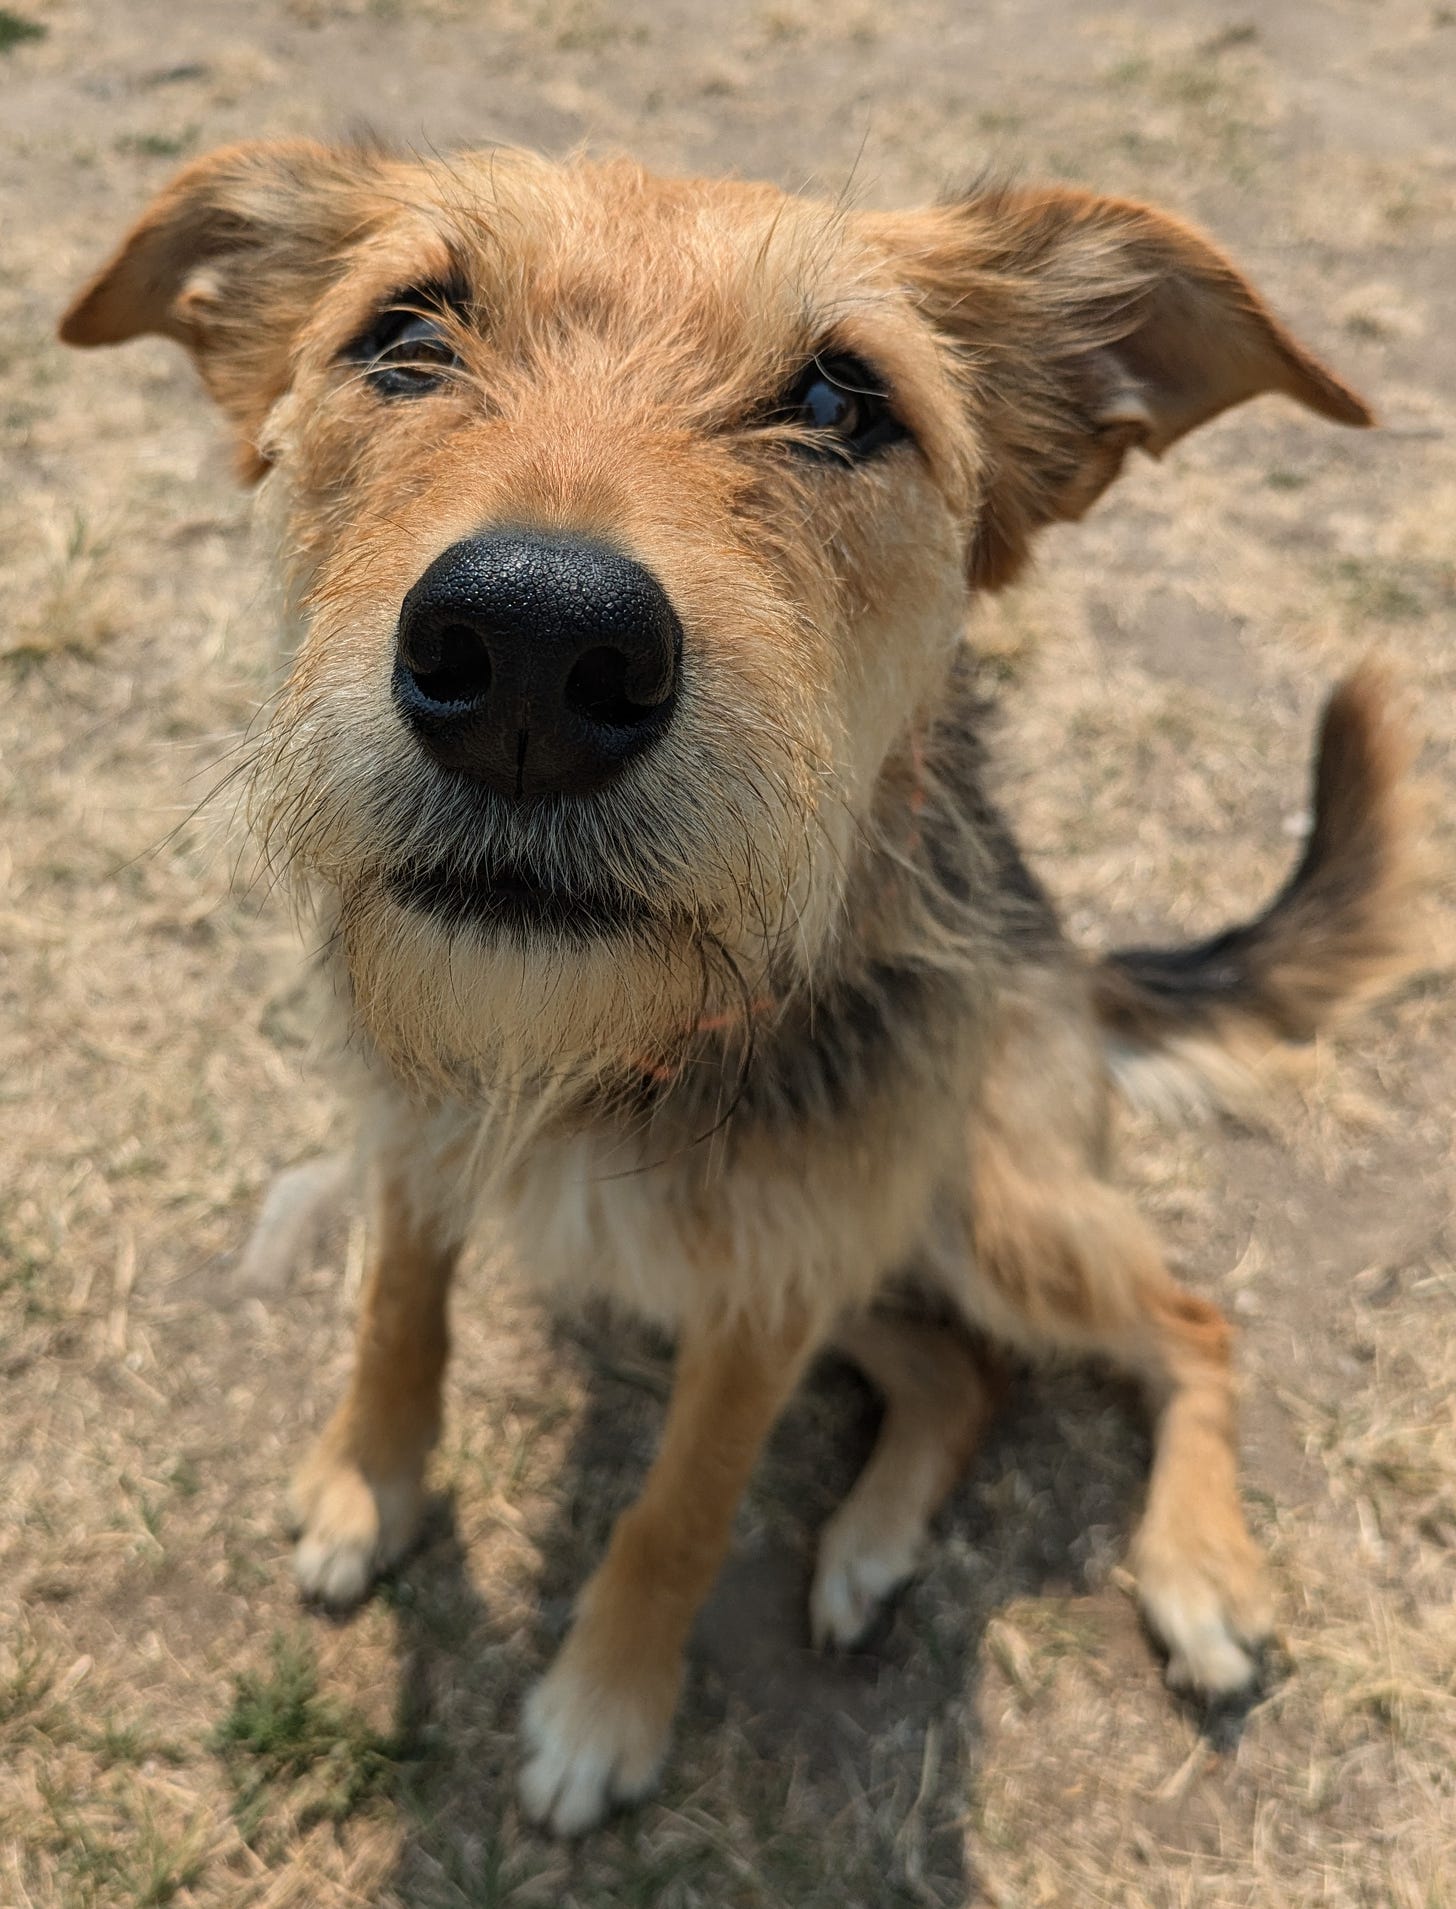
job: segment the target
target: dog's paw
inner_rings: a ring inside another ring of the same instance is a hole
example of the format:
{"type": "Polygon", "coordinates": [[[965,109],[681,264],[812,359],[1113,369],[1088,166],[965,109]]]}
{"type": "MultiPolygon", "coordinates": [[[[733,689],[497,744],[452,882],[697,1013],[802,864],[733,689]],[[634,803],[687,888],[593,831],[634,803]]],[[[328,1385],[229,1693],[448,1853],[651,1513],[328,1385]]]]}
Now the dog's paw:
{"type": "Polygon", "coordinates": [[[1215,1702],[1235,1700],[1253,1693],[1262,1678],[1262,1652],[1274,1635],[1274,1608],[1258,1549],[1245,1532],[1175,1542],[1166,1536],[1140,1536],[1132,1560],[1138,1599],[1148,1625],[1168,1652],[1167,1680],[1171,1687],[1215,1702]]]}
{"type": "Polygon", "coordinates": [[[413,1478],[382,1482],[369,1479],[355,1463],[337,1456],[315,1454],[300,1471],[290,1491],[291,1520],[297,1539],[293,1565],[301,1593],[337,1610],[360,1602],[376,1576],[405,1553],[418,1528],[422,1502],[421,1485],[413,1478]]]}
{"type": "Polygon", "coordinates": [[[821,1535],[810,1601],[811,1638],[817,1648],[851,1649],[865,1640],[893,1595],[917,1572],[924,1547],[924,1533],[894,1533],[863,1528],[851,1501],[828,1524],[821,1535]]]}
{"type": "Polygon", "coordinates": [[[572,1837],[592,1828],[615,1806],[640,1802],[655,1786],[667,1745],[681,1677],[680,1661],[653,1666],[647,1674],[631,1679],[594,1647],[590,1626],[578,1626],[525,1707],[521,1735],[526,1756],[519,1782],[521,1804],[528,1817],[557,1837],[572,1837]]]}
{"type": "Polygon", "coordinates": [[[286,1290],[319,1242],[321,1233],[345,1208],[354,1178],[354,1162],[347,1153],[319,1157],[282,1172],[271,1183],[252,1233],[241,1254],[231,1282],[234,1293],[241,1295],[276,1295],[286,1290]]]}

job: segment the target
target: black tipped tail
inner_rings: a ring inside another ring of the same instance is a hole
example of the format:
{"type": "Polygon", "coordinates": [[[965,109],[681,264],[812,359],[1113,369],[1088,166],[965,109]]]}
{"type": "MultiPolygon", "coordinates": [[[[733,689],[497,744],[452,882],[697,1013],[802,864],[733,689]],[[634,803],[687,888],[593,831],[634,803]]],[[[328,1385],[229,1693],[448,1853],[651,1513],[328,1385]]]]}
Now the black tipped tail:
{"type": "Polygon", "coordinates": [[[1281,892],[1258,918],[1188,948],[1116,950],[1093,973],[1094,1003],[1120,1073],[1142,1058],[1176,1059],[1205,1074],[1227,1073],[1227,1064],[1255,1062],[1277,1042],[1308,1042],[1357,1002],[1389,985],[1409,962],[1411,862],[1405,779],[1412,749],[1393,713],[1389,686],[1379,667],[1366,663],[1336,688],[1323,713],[1313,778],[1313,826],[1303,857],[1281,892]],[[1208,1069],[1199,1068],[1199,1050],[1224,1058],[1208,1069]]]}

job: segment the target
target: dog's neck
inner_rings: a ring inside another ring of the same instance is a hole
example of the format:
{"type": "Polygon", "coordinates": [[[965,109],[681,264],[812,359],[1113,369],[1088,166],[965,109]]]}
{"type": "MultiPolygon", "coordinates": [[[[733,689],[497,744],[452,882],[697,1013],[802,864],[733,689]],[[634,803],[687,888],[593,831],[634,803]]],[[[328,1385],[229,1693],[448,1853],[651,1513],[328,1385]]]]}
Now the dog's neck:
{"type": "Polygon", "coordinates": [[[984,732],[988,712],[970,655],[959,655],[934,707],[916,716],[885,763],[845,895],[839,929],[812,973],[788,968],[690,1020],[653,1051],[626,1051],[587,1097],[594,1119],[620,1111],[665,1130],[715,1132],[736,1122],[833,1115],[854,1099],[862,1082],[883,1073],[887,1049],[911,1054],[927,1041],[955,1045],[964,1026],[985,1017],[1007,957],[1060,939],[1055,913],[986,790],[984,732]]]}

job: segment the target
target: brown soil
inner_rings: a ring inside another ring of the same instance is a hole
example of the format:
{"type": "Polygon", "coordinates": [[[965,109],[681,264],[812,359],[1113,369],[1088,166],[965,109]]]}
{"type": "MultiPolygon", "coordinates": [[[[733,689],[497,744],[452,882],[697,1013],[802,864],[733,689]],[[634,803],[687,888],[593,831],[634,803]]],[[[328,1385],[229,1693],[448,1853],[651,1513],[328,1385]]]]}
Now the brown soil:
{"type": "Polygon", "coordinates": [[[676,0],[190,0],[19,0],[37,38],[0,12],[0,804],[0,1384],[0,1904],[503,1905],[1168,1905],[1433,1909],[1456,1901],[1456,1243],[1452,1225],[1453,624],[1456,620],[1456,12],[1421,0],[1271,0],[1244,15],[1187,0],[1098,11],[1060,0],[728,0],[710,12],[676,0]],[[275,648],[263,566],[190,369],[159,342],[83,359],[52,342],[63,297],[183,155],[243,134],[346,128],[364,119],[408,141],[621,145],[664,167],[742,171],[886,202],[927,196],[993,162],[1164,200],[1217,232],[1303,333],[1378,403],[1381,433],[1337,434],[1271,401],[1236,414],[1125,481],[979,629],[1007,684],[1007,794],[1038,861],[1086,939],[1210,928],[1267,892],[1293,849],[1311,723],[1324,685],[1373,644],[1398,665],[1424,733],[1432,870],[1427,969],[1250,1121],[1132,1130],[1125,1171],[1194,1280],[1245,1325],[1247,1491],[1283,1595],[1291,1673],[1247,1719],[1207,1725],[1169,1699],[1117,1575],[1147,1451],[1129,1398],[1092,1374],[1030,1377],[947,1518],[944,1545],[873,1653],[832,1664],[807,1651],[803,1612],[811,1540],[864,1450],[868,1404],[847,1374],[826,1371],[791,1411],[745,1509],[736,1556],[702,1625],[676,1751],[660,1802],[568,1852],[523,1830],[511,1794],[514,1716],[613,1513],[642,1470],[659,1416],[664,1354],[624,1330],[556,1330],[490,1266],[470,1281],[429,1542],[357,1620],[331,1627],[295,1605],[279,1515],[281,1481],[342,1380],[362,1241],[342,1228],[288,1293],[239,1293],[234,1259],[272,1174],[324,1147],[345,1119],[312,1055],[311,1011],[289,922],[275,897],[234,887],[220,805],[196,813],[272,681],[275,648]]]}

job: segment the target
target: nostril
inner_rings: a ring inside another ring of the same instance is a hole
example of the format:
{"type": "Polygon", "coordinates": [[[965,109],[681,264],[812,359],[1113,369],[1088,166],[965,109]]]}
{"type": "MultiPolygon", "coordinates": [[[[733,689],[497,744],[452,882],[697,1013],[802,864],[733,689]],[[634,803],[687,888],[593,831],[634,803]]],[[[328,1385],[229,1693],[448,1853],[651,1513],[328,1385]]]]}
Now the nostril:
{"type": "Polygon", "coordinates": [[[490,656],[479,633],[467,625],[450,622],[432,631],[428,641],[418,647],[408,666],[417,689],[428,701],[443,705],[481,702],[489,690],[492,672],[490,656]]]}
{"type": "Polygon", "coordinates": [[[563,698],[568,709],[599,724],[622,728],[636,727],[661,714],[672,691],[651,701],[641,700],[630,692],[638,685],[628,684],[633,662],[623,650],[603,645],[588,650],[577,659],[567,678],[563,698]]]}

